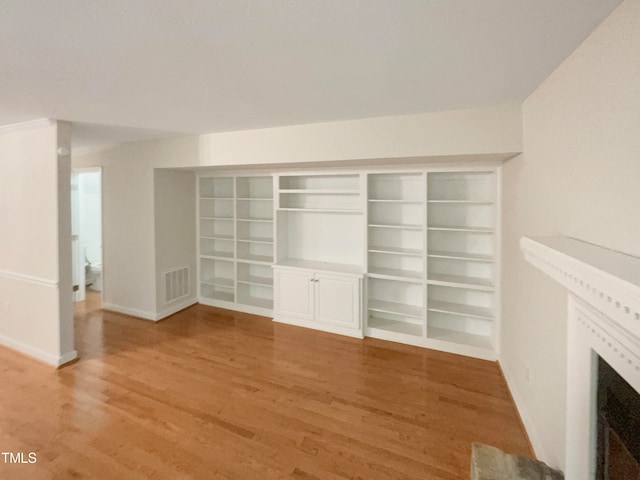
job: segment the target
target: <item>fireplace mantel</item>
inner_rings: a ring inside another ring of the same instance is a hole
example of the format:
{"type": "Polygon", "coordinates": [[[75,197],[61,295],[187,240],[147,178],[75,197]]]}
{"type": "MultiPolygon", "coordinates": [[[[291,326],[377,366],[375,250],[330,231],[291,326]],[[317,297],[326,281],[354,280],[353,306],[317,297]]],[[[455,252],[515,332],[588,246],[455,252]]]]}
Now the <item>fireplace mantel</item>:
{"type": "Polygon", "coordinates": [[[633,336],[640,339],[640,259],[581,241],[565,237],[542,237],[534,238],[522,237],[521,247],[527,260],[564,286],[573,294],[604,314],[633,336]]]}
{"type": "Polygon", "coordinates": [[[566,288],[569,294],[568,309],[566,446],[565,476],[569,480],[592,480],[595,476],[595,422],[597,371],[598,356],[602,358],[618,372],[636,391],[640,392],[640,259],[581,241],[565,237],[548,237],[532,238],[522,237],[521,247],[526,259],[566,288]]]}

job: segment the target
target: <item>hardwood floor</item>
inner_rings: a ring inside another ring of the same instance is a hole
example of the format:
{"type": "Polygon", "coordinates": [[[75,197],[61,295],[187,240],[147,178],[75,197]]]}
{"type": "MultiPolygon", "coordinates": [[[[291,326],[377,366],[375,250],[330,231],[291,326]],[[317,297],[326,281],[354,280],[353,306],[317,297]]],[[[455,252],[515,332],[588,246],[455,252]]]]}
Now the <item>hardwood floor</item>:
{"type": "Polygon", "coordinates": [[[90,301],[76,308],[76,342],[80,361],[58,370],[0,347],[0,451],[5,452],[37,452],[36,464],[4,464],[0,456],[0,479],[280,479],[468,479],[471,441],[489,443],[512,453],[529,454],[529,447],[497,364],[371,339],[360,340],[273,323],[267,319],[197,305],[156,324],[124,315],[93,310],[90,301]]]}

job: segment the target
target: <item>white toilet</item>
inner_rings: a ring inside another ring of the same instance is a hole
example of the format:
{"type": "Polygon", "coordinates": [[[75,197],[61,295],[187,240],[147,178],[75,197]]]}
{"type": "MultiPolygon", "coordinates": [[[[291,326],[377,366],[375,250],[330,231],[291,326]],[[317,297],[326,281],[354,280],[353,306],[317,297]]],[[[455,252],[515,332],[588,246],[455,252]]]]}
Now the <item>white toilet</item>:
{"type": "Polygon", "coordinates": [[[90,288],[97,291],[102,291],[102,266],[101,262],[96,264],[91,264],[90,268],[93,282],[90,288]]]}

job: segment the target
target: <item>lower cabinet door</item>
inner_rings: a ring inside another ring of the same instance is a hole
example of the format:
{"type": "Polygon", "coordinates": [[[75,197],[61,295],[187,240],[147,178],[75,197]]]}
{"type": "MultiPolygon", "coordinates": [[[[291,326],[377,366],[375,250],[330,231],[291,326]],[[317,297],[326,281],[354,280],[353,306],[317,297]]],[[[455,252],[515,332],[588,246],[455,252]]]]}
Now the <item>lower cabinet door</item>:
{"type": "Polygon", "coordinates": [[[323,323],[337,325],[352,328],[360,328],[361,295],[360,290],[360,279],[358,278],[335,275],[320,273],[316,273],[314,277],[315,281],[315,321],[323,323]]]}
{"type": "Polygon", "coordinates": [[[276,316],[280,315],[290,317],[307,320],[313,320],[314,314],[313,304],[314,288],[315,283],[313,273],[309,272],[294,270],[274,269],[274,307],[276,316]]]}

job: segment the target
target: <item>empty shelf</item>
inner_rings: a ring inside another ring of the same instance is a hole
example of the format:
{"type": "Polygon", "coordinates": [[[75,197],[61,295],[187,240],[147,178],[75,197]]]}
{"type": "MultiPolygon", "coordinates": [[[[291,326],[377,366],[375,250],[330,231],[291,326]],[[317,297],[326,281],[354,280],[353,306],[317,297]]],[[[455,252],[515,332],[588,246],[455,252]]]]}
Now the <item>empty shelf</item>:
{"type": "Polygon", "coordinates": [[[405,322],[397,320],[384,319],[376,317],[369,317],[368,322],[368,327],[391,332],[420,337],[423,335],[423,325],[414,323],[405,322]]]}
{"type": "Polygon", "coordinates": [[[220,235],[215,234],[211,236],[200,236],[200,239],[211,240],[233,240],[235,236],[231,235],[224,235],[220,234],[220,235]]]}
{"type": "Polygon", "coordinates": [[[272,256],[264,255],[252,255],[247,254],[240,256],[239,254],[237,257],[238,260],[241,261],[243,260],[249,262],[264,263],[269,264],[273,263],[273,258],[272,256]]]}
{"type": "Polygon", "coordinates": [[[423,307],[412,305],[371,299],[369,302],[369,309],[371,310],[404,315],[414,317],[420,319],[423,317],[423,307]]]}
{"type": "Polygon", "coordinates": [[[490,308],[440,301],[432,300],[428,300],[427,309],[431,311],[474,317],[484,319],[491,320],[494,318],[490,308]]]}
{"type": "Polygon", "coordinates": [[[282,211],[304,212],[317,213],[340,213],[357,214],[362,213],[362,210],[356,209],[336,209],[314,208],[280,208],[277,210],[282,211]]]}
{"type": "Polygon", "coordinates": [[[268,309],[273,309],[273,300],[260,297],[254,297],[246,295],[240,295],[238,302],[239,303],[256,307],[268,309]]]}
{"type": "Polygon", "coordinates": [[[444,258],[453,259],[468,260],[486,262],[492,262],[494,258],[490,255],[470,253],[466,252],[460,252],[438,251],[428,251],[428,257],[444,258]]]}
{"type": "Polygon", "coordinates": [[[489,291],[493,291],[493,286],[491,280],[483,278],[455,275],[442,274],[430,273],[427,283],[431,284],[448,286],[469,288],[473,289],[489,291]]]}
{"type": "Polygon", "coordinates": [[[405,255],[417,256],[421,257],[423,255],[423,251],[420,249],[415,249],[394,247],[380,246],[369,246],[369,252],[405,255]]]}
{"type": "Polygon", "coordinates": [[[220,277],[216,278],[212,278],[204,280],[201,281],[201,284],[206,285],[218,286],[229,287],[233,287],[233,279],[227,278],[223,278],[220,277]]]}
{"type": "Polygon", "coordinates": [[[238,238],[237,242],[256,243],[263,243],[270,244],[274,242],[273,238],[267,237],[246,237],[244,238],[238,238]]]}
{"type": "Polygon", "coordinates": [[[210,252],[204,253],[199,257],[204,258],[214,259],[218,258],[227,259],[232,259],[233,257],[233,252],[228,252],[216,251],[218,252],[213,251],[215,252],[210,252]]]}
{"type": "Polygon", "coordinates": [[[429,225],[427,230],[434,231],[432,230],[441,231],[462,231],[466,232],[487,233],[493,233],[495,229],[487,227],[465,226],[458,226],[436,225],[429,225]]]}
{"type": "Polygon", "coordinates": [[[238,278],[238,283],[242,283],[249,284],[264,286],[273,286],[273,278],[266,277],[252,276],[245,276],[247,277],[238,278]]]}
{"type": "Polygon", "coordinates": [[[483,335],[479,335],[461,332],[459,331],[435,327],[429,327],[427,331],[427,337],[431,339],[448,342],[456,344],[492,350],[491,337],[483,335]]]}
{"type": "Polygon", "coordinates": [[[424,226],[420,225],[404,224],[388,224],[372,223],[368,225],[369,227],[378,228],[390,228],[397,229],[418,230],[422,230],[424,226]]]}
{"type": "Polygon", "coordinates": [[[400,278],[415,279],[420,279],[423,277],[423,273],[418,271],[413,271],[398,269],[389,268],[373,267],[369,267],[369,273],[381,276],[388,277],[400,278]]]}

